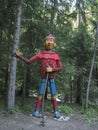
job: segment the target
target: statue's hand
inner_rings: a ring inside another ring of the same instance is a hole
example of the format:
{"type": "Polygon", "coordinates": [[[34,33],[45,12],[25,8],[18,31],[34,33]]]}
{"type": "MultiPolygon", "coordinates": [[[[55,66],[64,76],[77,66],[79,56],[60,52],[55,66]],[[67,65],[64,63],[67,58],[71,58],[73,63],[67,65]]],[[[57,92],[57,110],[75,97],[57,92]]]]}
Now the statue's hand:
{"type": "Polygon", "coordinates": [[[53,70],[50,66],[46,68],[46,72],[52,72],[53,70]]]}
{"type": "Polygon", "coordinates": [[[19,51],[21,50],[17,50],[16,54],[15,52],[16,56],[19,56],[23,54],[19,51]]]}

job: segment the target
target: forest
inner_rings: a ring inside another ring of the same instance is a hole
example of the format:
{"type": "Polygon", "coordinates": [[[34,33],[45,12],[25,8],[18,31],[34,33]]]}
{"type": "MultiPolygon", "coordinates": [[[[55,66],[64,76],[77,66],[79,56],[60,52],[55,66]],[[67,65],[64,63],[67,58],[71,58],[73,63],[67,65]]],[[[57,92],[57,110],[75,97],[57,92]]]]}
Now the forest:
{"type": "MultiPolygon", "coordinates": [[[[58,97],[64,104],[69,103],[75,103],[86,108],[92,104],[96,106],[98,105],[98,64],[97,60],[98,60],[97,56],[98,32],[98,0],[29,0],[31,1],[25,0],[0,0],[0,62],[0,104],[4,107],[11,108],[15,108],[17,102],[17,98],[21,97],[21,100],[23,107],[30,94],[36,93],[39,85],[40,78],[40,61],[36,61],[29,65],[20,60],[14,56],[15,52],[19,49],[22,55],[29,58],[44,49],[44,40],[46,35],[51,34],[55,35],[57,45],[54,50],[59,53],[62,62],[63,70],[57,74],[56,82],[58,93],[58,97]]],[[[45,96],[47,97],[48,90],[45,96]]]]}

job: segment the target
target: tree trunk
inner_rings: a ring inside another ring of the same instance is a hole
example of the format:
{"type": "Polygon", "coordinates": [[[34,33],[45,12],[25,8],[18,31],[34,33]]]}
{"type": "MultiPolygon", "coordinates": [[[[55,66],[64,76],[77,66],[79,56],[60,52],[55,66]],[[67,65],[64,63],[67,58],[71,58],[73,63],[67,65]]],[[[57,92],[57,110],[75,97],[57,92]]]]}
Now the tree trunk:
{"type": "Polygon", "coordinates": [[[16,86],[15,88],[16,74],[16,70],[17,62],[16,57],[13,56],[13,55],[16,51],[18,49],[19,43],[19,34],[20,30],[21,18],[21,14],[22,10],[21,12],[22,5],[20,1],[17,7],[16,17],[15,24],[14,40],[14,42],[12,56],[10,70],[10,75],[9,79],[8,92],[8,99],[7,104],[8,106],[6,107],[10,108],[14,108],[15,102],[15,90],[16,86]]]}
{"type": "Polygon", "coordinates": [[[82,104],[82,88],[81,84],[81,80],[80,76],[77,80],[77,86],[76,99],[76,103],[78,104],[82,104]]]}
{"type": "Polygon", "coordinates": [[[88,83],[86,93],[86,98],[85,105],[85,109],[86,111],[88,107],[88,103],[89,93],[91,81],[93,69],[95,61],[96,53],[96,44],[98,44],[98,36],[97,38],[98,34],[98,23],[97,21],[97,25],[95,37],[94,50],[92,61],[89,75],[88,83]]]}
{"type": "MultiPolygon", "coordinates": [[[[82,74],[79,73],[79,74],[77,79],[77,83],[76,96],[76,103],[78,104],[82,104],[82,74]]],[[[83,63],[82,62],[81,58],[82,59],[80,56],[77,56],[77,68],[78,72],[79,72],[79,68],[81,68],[83,63]]]]}

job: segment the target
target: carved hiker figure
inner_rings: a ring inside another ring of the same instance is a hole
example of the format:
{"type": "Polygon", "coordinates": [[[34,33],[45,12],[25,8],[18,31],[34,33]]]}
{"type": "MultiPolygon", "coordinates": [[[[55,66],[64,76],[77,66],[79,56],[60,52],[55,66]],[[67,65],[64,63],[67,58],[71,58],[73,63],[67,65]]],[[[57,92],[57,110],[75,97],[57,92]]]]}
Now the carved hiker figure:
{"type": "Polygon", "coordinates": [[[33,56],[29,59],[26,58],[20,55],[20,53],[16,52],[16,56],[22,60],[27,63],[31,63],[32,62],[40,59],[41,61],[41,81],[38,92],[38,98],[36,103],[35,110],[33,114],[33,116],[38,117],[39,117],[40,111],[40,109],[44,93],[46,80],[47,74],[48,72],[49,76],[48,74],[48,80],[50,88],[51,95],[54,111],[54,116],[55,118],[59,118],[60,116],[60,114],[58,110],[58,102],[56,100],[56,96],[57,92],[55,83],[56,73],[57,72],[61,70],[62,70],[62,66],[59,55],[57,55],[59,54],[55,52],[52,50],[55,46],[56,47],[55,37],[51,34],[49,34],[49,35],[45,37],[45,41],[44,46],[45,46],[45,50],[44,50],[33,56]]]}

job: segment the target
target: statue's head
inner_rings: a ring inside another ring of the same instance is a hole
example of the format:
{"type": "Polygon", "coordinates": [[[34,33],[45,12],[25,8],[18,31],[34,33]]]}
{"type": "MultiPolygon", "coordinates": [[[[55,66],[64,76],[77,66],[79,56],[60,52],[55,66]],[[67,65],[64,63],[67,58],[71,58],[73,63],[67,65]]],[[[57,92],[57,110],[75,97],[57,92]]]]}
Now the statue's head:
{"type": "Polygon", "coordinates": [[[55,37],[51,34],[49,34],[49,35],[45,37],[45,44],[44,42],[45,48],[48,50],[52,50],[55,46],[56,48],[55,37]]]}

